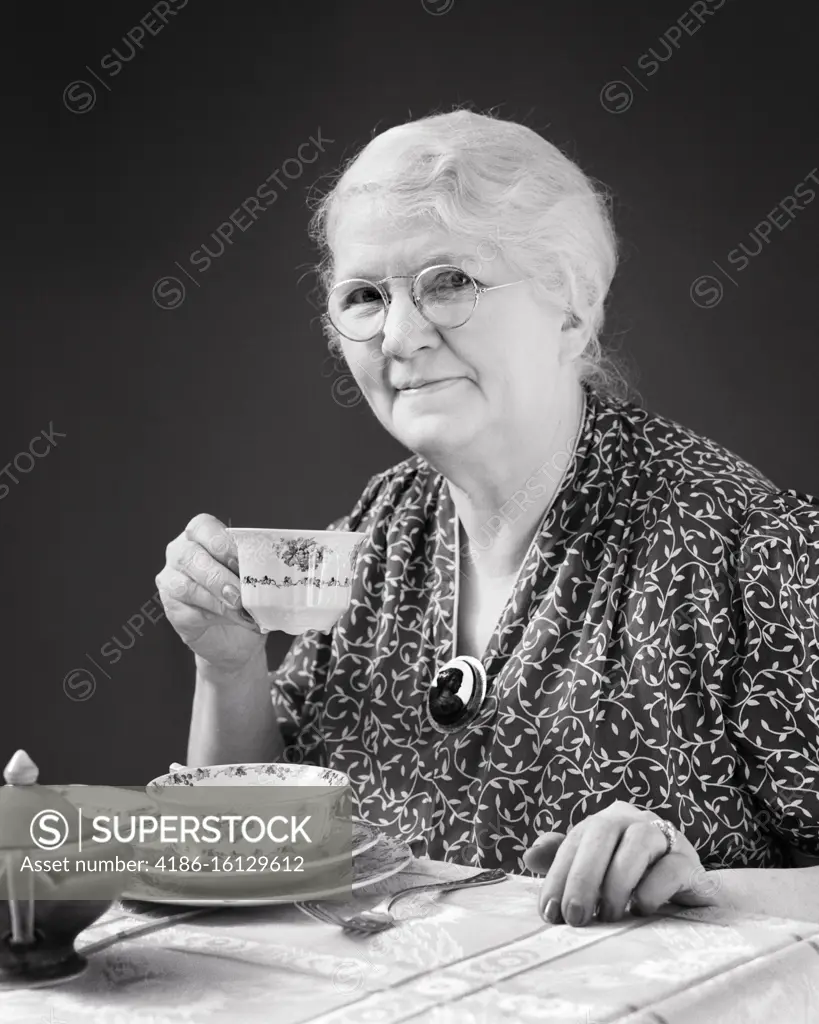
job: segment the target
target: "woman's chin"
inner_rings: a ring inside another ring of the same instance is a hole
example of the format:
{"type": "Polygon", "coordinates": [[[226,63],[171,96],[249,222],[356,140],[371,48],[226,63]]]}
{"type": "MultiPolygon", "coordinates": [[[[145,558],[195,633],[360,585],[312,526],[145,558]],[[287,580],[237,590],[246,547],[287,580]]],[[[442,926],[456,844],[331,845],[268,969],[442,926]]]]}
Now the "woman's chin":
{"type": "Polygon", "coordinates": [[[395,416],[393,422],[393,433],[403,445],[425,457],[460,450],[476,432],[461,420],[451,414],[441,413],[416,415],[411,418],[395,416]]]}

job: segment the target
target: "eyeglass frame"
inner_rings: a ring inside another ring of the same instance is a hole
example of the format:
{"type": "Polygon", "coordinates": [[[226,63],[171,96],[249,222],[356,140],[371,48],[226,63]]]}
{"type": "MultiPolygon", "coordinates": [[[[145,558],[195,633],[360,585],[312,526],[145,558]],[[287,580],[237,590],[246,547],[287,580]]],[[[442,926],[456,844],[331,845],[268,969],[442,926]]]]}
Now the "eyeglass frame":
{"type": "MultiPolygon", "coordinates": [[[[392,275],[376,281],[363,278],[355,278],[345,279],[334,284],[328,295],[327,305],[331,294],[340,286],[356,281],[362,281],[375,287],[379,292],[384,303],[385,322],[392,298],[381,285],[391,280],[411,280],[412,284],[409,290],[410,297],[414,307],[429,325],[450,330],[464,326],[471,319],[478,307],[480,298],[484,293],[508,287],[533,280],[532,278],[490,286],[480,284],[473,275],[454,264],[436,264],[422,269],[413,275],[392,275]],[[428,317],[418,305],[415,285],[419,277],[432,271],[444,269],[454,270],[468,278],[472,283],[475,293],[475,300],[472,310],[466,319],[459,324],[451,326],[437,324],[428,317]]],[[[365,343],[374,339],[383,331],[383,327],[367,338],[351,338],[338,328],[333,321],[328,310],[322,315],[325,321],[345,339],[358,343],[365,343]]]]}

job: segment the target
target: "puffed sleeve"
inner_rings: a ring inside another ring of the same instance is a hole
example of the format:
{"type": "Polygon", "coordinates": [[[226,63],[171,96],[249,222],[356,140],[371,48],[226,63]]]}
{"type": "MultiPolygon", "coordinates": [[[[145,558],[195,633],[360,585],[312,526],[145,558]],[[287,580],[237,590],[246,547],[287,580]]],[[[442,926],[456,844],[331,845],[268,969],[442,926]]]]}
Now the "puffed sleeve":
{"type": "MultiPolygon", "coordinates": [[[[302,760],[304,753],[295,751],[301,731],[302,712],[308,695],[317,684],[324,681],[330,664],[333,634],[310,630],[296,637],[278,669],[271,673],[271,696],[279,727],[285,740],[284,760],[302,760]]],[[[346,530],[366,532],[379,513],[379,499],[390,476],[390,471],[372,477],[351,513],[329,524],[327,530],[346,530]]],[[[310,761],[321,762],[321,751],[317,747],[310,755],[310,761]]]]}
{"type": "Polygon", "coordinates": [[[761,820],[780,843],[814,856],[819,855],[819,499],[791,491],[778,491],[753,500],[741,532],[735,592],[739,621],[735,687],[727,719],[737,747],[744,782],[760,805],[761,820]]]}

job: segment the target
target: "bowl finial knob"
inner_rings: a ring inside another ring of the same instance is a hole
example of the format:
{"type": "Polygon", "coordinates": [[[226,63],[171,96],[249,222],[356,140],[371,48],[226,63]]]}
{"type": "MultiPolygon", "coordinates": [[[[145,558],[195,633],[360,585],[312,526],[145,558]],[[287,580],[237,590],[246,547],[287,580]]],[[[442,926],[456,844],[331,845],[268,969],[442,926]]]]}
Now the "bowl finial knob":
{"type": "Polygon", "coordinates": [[[24,750],[20,749],[15,753],[6,766],[3,773],[5,781],[8,785],[32,785],[36,783],[39,775],[39,769],[24,750]]]}

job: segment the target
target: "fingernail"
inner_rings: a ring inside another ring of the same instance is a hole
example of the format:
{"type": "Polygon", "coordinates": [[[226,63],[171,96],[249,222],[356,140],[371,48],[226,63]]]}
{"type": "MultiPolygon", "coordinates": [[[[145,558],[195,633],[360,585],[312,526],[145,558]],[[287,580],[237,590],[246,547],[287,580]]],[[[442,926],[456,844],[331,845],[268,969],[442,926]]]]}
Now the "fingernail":
{"type": "Polygon", "coordinates": [[[255,620],[252,616],[246,609],[243,608],[239,610],[240,616],[248,623],[252,625],[256,626],[257,624],[255,620]]]}
{"type": "Polygon", "coordinates": [[[571,900],[566,911],[566,920],[568,924],[574,927],[579,927],[584,923],[586,914],[583,905],[571,900]]]}
{"type": "Polygon", "coordinates": [[[547,902],[544,917],[549,923],[556,924],[560,919],[560,903],[557,899],[553,898],[547,902]]]}
{"type": "Polygon", "coordinates": [[[239,604],[241,595],[238,589],[231,584],[226,584],[222,590],[222,594],[226,603],[235,608],[239,604]]]}
{"type": "Polygon", "coordinates": [[[228,566],[234,574],[238,575],[239,571],[239,564],[236,558],[231,556],[228,561],[228,566]]]}

